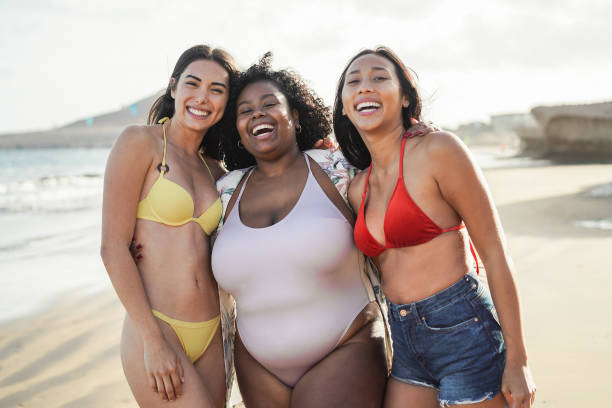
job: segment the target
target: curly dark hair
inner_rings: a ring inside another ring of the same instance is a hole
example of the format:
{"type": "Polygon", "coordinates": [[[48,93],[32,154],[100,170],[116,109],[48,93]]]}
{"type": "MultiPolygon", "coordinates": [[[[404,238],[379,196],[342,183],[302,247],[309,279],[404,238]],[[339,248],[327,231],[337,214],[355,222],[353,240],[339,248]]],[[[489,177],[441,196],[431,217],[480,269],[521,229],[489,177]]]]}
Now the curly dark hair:
{"type": "Polygon", "coordinates": [[[240,94],[247,85],[257,82],[266,81],[273,83],[286,98],[291,110],[296,109],[299,116],[299,122],[302,129],[300,133],[296,135],[298,146],[301,151],[311,149],[317,141],[323,139],[331,133],[331,110],[314,92],[297,73],[286,69],[276,71],[271,68],[272,52],[267,52],[260,60],[238,76],[232,89],[227,112],[228,119],[234,126],[224,136],[221,142],[224,163],[227,169],[231,170],[248,167],[256,163],[254,156],[244,149],[239,147],[240,136],[235,125],[237,118],[237,101],[240,94]]]}
{"type": "MultiPolygon", "coordinates": [[[[189,64],[195,61],[204,59],[216,62],[228,72],[229,76],[230,89],[239,72],[238,66],[232,56],[225,50],[202,44],[194,46],[184,51],[178,59],[171,76],[175,80],[174,84],[178,83],[180,77],[189,64]]],[[[206,155],[218,160],[222,159],[221,145],[221,141],[225,134],[232,126],[232,122],[228,122],[226,118],[228,110],[226,105],[226,109],[221,120],[211,127],[207,132],[201,144],[200,148],[206,155]]],[[[161,118],[174,116],[175,111],[175,102],[171,95],[172,87],[173,89],[172,81],[169,81],[165,91],[153,103],[148,116],[148,124],[156,124],[161,118]]]]}
{"type": "Polygon", "coordinates": [[[402,116],[404,128],[408,129],[411,125],[410,119],[413,118],[420,121],[421,119],[422,102],[416,87],[416,84],[410,69],[405,66],[401,60],[389,47],[380,46],[375,49],[364,49],[351,58],[345,67],[342,73],[338,83],[333,112],[333,127],[335,136],[342,151],[348,161],[359,169],[363,169],[370,165],[371,157],[367,148],[356,128],[350,121],[347,116],[343,115],[342,90],[344,86],[347,71],[350,65],[358,58],[364,55],[373,54],[380,56],[388,60],[393,64],[403,92],[408,98],[409,103],[408,107],[402,109],[402,116]]]}

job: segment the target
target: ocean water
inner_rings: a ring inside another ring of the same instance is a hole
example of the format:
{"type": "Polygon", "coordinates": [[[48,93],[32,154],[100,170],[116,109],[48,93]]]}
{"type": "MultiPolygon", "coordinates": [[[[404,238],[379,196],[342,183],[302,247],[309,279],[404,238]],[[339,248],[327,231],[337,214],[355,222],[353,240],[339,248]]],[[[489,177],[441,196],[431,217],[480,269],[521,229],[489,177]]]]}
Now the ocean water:
{"type": "Polygon", "coordinates": [[[0,149],[0,282],[2,289],[0,300],[0,323],[35,311],[65,294],[75,291],[95,291],[111,287],[98,254],[100,242],[100,215],[104,166],[110,149],[0,149]]]}

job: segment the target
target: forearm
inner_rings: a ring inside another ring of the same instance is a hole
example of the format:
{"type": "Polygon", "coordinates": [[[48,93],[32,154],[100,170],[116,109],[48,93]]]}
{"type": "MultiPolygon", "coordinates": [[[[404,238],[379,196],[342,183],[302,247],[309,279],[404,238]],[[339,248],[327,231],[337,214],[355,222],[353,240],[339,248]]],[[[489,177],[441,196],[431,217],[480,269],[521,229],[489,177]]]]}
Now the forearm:
{"type": "Polygon", "coordinates": [[[507,351],[506,358],[507,364],[518,365],[526,365],[527,355],[524,339],[520,309],[520,305],[518,292],[512,271],[512,262],[509,257],[500,255],[499,257],[489,257],[489,259],[483,257],[483,261],[487,272],[487,277],[492,297],[498,314],[507,351]]]}
{"type": "Polygon", "coordinates": [[[131,255],[127,246],[117,244],[103,245],[101,251],[101,256],[114,288],[127,313],[139,332],[144,341],[162,339],[162,333],[159,325],[152,313],[150,302],[146,294],[140,273],[131,255]]]}

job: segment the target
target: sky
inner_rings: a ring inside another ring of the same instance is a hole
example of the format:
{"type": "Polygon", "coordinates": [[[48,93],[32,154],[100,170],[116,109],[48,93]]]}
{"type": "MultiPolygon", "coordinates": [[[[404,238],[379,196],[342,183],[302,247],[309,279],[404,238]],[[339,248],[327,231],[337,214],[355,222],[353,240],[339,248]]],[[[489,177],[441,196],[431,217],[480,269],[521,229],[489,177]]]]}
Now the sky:
{"type": "Polygon", "coordinates": [[[612,100],[612,3],[608,0],[487,0],[449,1],[378,0],[320,1],[178,0],[173,2],[153,0],[0,0],[0,90],[0,133],[49,128],[66,124],[78,119],[118,109],[164,88],[178,56],[190,46],[203,43],[227,49],[244,68],[268,51],[273,51],[275,68],[290,68],[300,73],[328,104],[332,105],[339,76],[349,58],[365,46],[388,45],[417,73],[426,118],[448,128],[476,120],[487,121],[491,114],[528,112],[532,107],[543,104],[584,103],[612,100]]]}

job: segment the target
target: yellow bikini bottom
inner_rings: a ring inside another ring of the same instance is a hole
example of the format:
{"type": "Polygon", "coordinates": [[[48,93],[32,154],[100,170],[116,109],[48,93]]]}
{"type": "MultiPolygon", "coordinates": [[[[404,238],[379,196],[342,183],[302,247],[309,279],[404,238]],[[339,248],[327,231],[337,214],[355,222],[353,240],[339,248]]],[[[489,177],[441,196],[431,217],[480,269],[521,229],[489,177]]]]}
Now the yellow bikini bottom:
{"type": "Polygon", "coordinates": [[[153,314],[159,319],[169,324],[176,334],[180,342],[185,353],[192,363],[196,361],[203,355],[213,338],[216,332],[220,322],[220,315],[210,320],[201,322],[189,322],[173,319],[154,309],[152,309],[153,314]]]}

